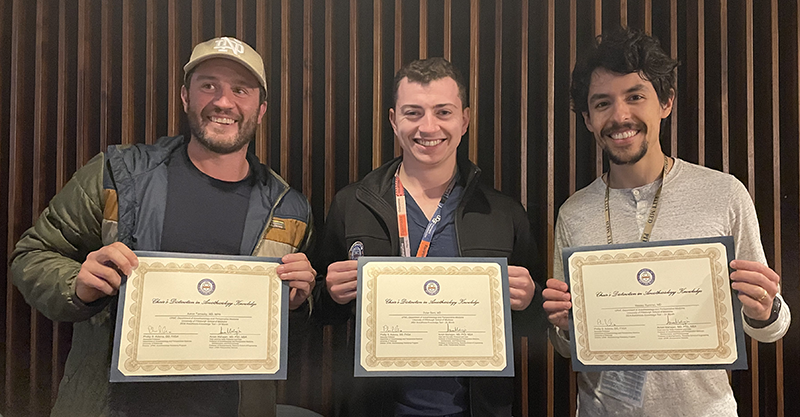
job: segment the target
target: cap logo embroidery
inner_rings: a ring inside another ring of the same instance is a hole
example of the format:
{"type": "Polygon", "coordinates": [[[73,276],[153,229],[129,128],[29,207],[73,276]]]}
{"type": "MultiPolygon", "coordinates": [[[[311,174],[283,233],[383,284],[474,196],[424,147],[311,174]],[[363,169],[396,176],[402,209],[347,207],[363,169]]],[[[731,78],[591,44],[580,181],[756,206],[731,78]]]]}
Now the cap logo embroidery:
{"type": "Polygon", "coordinates": [[[215,41],[214,49],[221,52],[229,52],[235,55],[243,54],[245,51],[244,45],[237,39],[225,37],[221,37],[215,41]]]}

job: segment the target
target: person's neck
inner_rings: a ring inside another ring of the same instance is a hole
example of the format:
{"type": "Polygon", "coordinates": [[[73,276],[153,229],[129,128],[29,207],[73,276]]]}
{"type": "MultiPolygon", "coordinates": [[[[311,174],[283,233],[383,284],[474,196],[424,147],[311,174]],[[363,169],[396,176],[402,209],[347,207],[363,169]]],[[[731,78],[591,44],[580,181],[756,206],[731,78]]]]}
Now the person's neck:
{"type": "MultiPolygon", "coordinates": [[[[652,152],[647,154],[640,160],[634,164],[619,165],[611,163],[606,181],[610,188],[625,189],[640,187],[653,182],[660,178],[664,169],[664,161],[665,155],[660,150],[657,152],[652,152]]],[[[672,160],[668,158],[667,172],[672,164],[672,160]]]]}
{"type": "Polygon", "coordinates": [[[244,147],[238,151],[228,154],[221,154],[213,152],[202,145],[192,137],[187,147],[187,153],[192,163],[203,173],[211,177],[222,181],[233,182],[239,181],[247,177],[250,168],[246,158],[247,147],[244,147]]]}
{"type": "Polygon", "coordinates": [[[424,166],[407,161],[403,161],[400,169],[399,176],[404,186],[414,198],[416,200],[433,200],[437,201],[441,198],[455,174],[456,164],[455,157],[453,159],[444,163],[434,166],[424,166]]]}

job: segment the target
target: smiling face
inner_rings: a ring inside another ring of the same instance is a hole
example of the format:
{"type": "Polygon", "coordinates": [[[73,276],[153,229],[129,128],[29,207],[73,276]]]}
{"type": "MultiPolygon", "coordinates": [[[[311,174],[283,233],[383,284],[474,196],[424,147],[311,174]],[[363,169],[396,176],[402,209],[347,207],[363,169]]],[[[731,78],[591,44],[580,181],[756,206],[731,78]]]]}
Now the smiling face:
{"type": "Polygon", "coordinates": [[[247,145],[254,136],[256,127],[260,122],[266,110],[266,102],[260,102],[259,93],[259,82],[251,72],[241,65],[228,59],[216,58],[200,63],[192,73],[188,89],[184,86],[180,92],[191,131],[192,138],[209,150],[219,154],[227,154],[239,151],[247,145]]]}
{"type": "Polygon", "coordinates": [[[408,78],[402,79],[398,86],[395,108],[389,110],[389,118],[396,137],[403,150],[403,160],[406,168],[438,167],[444,165],[455,164],[456,150],[469,125],[469,108],[463,108],[457,84],[453,78],[446,77],[424,84],[409,82],[408,78]]]}
{"type": "Polygon", "coordinates": [[[650,154],[660,154],[659,136],[661,120],[669,115],[672,108],[673,98],[669,98],[665,104],[660,103],[652,83],[642,78],[639,73],[620,74],[599,67],[592,73],[588,99],[588,112],[582,112],[588,130],[593,133],[598,143],[607,153],[611,162],[616,165],[635,164],[650,154]]]}

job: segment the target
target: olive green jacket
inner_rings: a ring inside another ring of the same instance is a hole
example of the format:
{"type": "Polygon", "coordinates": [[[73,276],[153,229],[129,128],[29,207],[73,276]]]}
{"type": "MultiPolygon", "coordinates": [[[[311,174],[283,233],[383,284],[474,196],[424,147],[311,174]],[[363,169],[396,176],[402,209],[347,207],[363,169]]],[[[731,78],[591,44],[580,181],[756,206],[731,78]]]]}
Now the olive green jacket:
{"type": "MultiPolygon", "coordinates": [[[[182,136],[161,138],[155,145],[111,146],[105,154],[99,154],[82,167],[52,200],[32,227],[22,235],[11,257],[11,270],[13,281],[29,304],[54,321],[73,322],[73,338],[57,400],[52,412],[52,416],[102,416],[115,414],[109,407],[109,373],[115,321],[117,296],[107,297],[88,304],[83,303],[75,296],[75,279],[87,254],[118,240],[134,250],[158,250],[166,203],[167,177],[167,162],[172,153],[187,144],[182,136]]],[[[247,155],[258,182],[253,188],[242,240],[241,255],[276,257],[308,249],[312,234],[311,208],[303,195],[289,187],[287,183],[253,156],[247,155]]],[[[272,416],[275,408],[275,386],[269,381],[241,381],[239,416],[272,416]]]]}

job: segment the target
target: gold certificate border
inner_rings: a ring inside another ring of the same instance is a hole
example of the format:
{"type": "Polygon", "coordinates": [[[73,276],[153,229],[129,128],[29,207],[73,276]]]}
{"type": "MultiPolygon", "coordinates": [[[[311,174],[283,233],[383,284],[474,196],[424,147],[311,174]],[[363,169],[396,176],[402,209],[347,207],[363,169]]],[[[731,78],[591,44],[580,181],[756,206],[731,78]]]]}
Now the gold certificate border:
{"type": "Polygon", "coordinates": [[[121,345],[127,357],[123,365],[124,370],[131,375],[152,372],[156,370],[166,373],[171,371],[184,372],[188,371],[197,373],[227,371],[244,371],[249,369],[248,373],[274,373],[279,369],[280,363],[279,343],[280,339],[280,324],[277,317],[280,317],[280,293],[281,289],[280,280],[276,272],[276,264],[269,267],[241,265],[221,265],[217,263],[179,263],[171,262],[163,263],[158,261],[150,263],[141,262],[128,284],[130,297],[126,297],[126,310],[123,316],[125,333],[121,345]],[[143,303],[143,297],[147,274],[151,272],[166,272],[204,274],[208,273],[237,275],[262,276],[268,278],[268,307],[270,314],[267,323],[267,357],[250,360],[229,360],[217,359],[210,361],[184,360],[150,360],[144,361],[138,359],[138,346],[140,338],[140,328],[139,324],[143,303]]]}
{"type": "Polygon", "coordinates": [[[365,323],[366,349],[366,355],[362,358],[368,367],[393,368],[418,368],[423,369],[435,366],[454,368],[499,367],[506,365],[506,356],[504,312],[502,298],[502,281],[499,267],[493,266],[486,268],[479,266],[444,267],[440,266],[431,267],[426,265],[422,267],[414,266],[407,267],[403,266],[394,267],[390,266],[367,268],[367,279],[364,286],[366,290],[363,299],[365,303],[364,311],[366,315],[365,323]],[[490,286],[490,300],[492,320],[492,352],[491,356],[427,357],[380,357],[376,354],[377,328],[376,303],[374,299],[378,286],[378,278],[382,275],[435,276],[448,276],[471,275],[486,276],[490,286]]]}
{"type": "Polygon", "coordinates": [[[727,346],[735,336],[728,330],[732,321],[731,313],[730,294],[728,288],[727,267],[718,261],[723,257],[718,249],[713,247],[705,249],[700,248],[669,250],[618,253],[613,256],[606,254],[599,256],[594,255],[584,256],[573,256],[570,262],[574,270],[571,275],[572,291],[583,294],[583,266],[641,262],[645,260],[675,260],[708,259],[712,278],[712,293],[717,325],[717,347],[705,349],[676,349],[645,351],[593,351],[589,346],[588,326],[584,297],[578,297],[573,307],[574,325],[579,349],[578,354],[582,361],[600,361],[643,360],[650,361],[654,359],[662,361],[687,359],[692,360],[699,358],[708,359],[717,358],[734,362],[737,357],[736,351],[727,346]]]}

